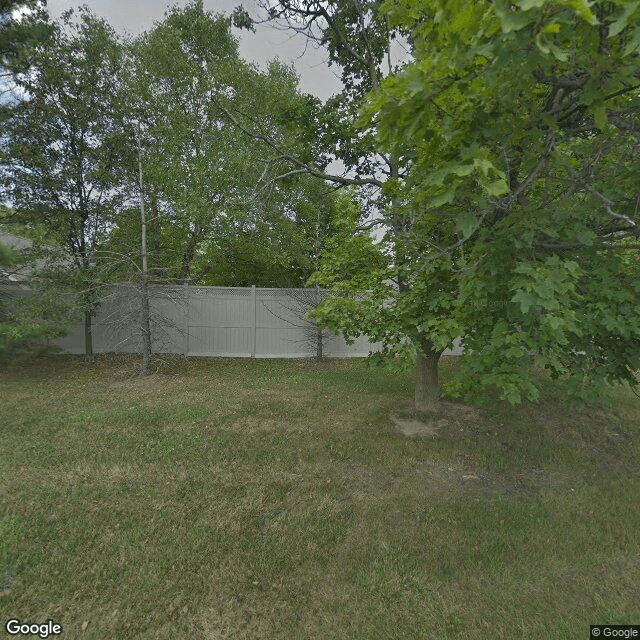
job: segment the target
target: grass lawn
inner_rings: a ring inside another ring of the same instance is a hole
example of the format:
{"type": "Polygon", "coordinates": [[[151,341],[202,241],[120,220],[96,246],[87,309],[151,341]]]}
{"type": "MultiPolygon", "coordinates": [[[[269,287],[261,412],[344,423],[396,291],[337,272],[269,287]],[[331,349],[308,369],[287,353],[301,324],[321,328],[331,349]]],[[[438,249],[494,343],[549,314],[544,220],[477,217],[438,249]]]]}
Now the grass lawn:
{"type": "Polygon", "coordinates": [[[0,371],[1,504],[0,523],[0,606],[2,626],[11,617],[32,623],[52,619],[63,625],[63,639],[256,639],[465,639],[588,639],[589,624],[640,623],[640,402],[628,389],[616,391],[613,411],[595,408],[579,413],[565,408],[559,388],[549,385],[547,401],[536,407],[512,408],[496,405],[442,422],[438,436],[412,440],[394,431],[388,417],[391,409],[412,398],[412,376],[391,374],[358,361],[173,360],[148,379],[132,379],[132,361],[121,359],[88,363],[77,357],[44,357],[0,371]]]}

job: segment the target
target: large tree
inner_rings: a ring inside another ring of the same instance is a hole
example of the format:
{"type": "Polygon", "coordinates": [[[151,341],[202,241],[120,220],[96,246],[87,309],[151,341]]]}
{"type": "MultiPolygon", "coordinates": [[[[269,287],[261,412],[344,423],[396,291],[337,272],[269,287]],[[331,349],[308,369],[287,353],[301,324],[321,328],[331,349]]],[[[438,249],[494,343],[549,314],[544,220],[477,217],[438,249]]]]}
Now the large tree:
{"type": "Polygon", "coordinates": [[[74,282],[83,299],[85,322],[85,350],[92,355],[92,316],[98,296],[95,291],[98,252],[121,200],[119,171],[122,146],[119,98],[122,94],[119,76],[122,60],[122,51],[111,28],[86,10],[80,10],[75,21],[73,12],[67,12],[54,28],[52,38],[31,53],[32,69],[15,80],[27,99],[15,106],[5,124],[2,154],[2,192],[14,208],[16,219],[26,224],[43,224],[52,238],[66,249],[72,265],[65,277],[74,282]]]}
{"type": "Polygon", "coordinates": [[[577,395],[594,397],[604,381],[629,379],[638,364],[638,279],[633,258],[638,228],[634,161],[637,145],[637,49],[640,39],[637,4],[532,1],[471,4],[422,0],[375,2],[323,2],[319,0],[283,0],[270,4],[270,16],[328,47],[330,62],[343,66],[344,96],[364,85],[370,92],[359,136],[327,120],[336,137],[344,136],[343,150],[375,137],[391,171],[379,175],[383,194],[379,217],[389,231],[376,247],[366,237],[367,225],[352,218],[343,242],[334,245],[315,281],[332,287],[320,313],[324,321],[354,337],[362,331],[384,343],[387,353],[404,356],[417,352],[416,406],[422,409],[438,408],[437,360],[456,334],[465,335],[462,375],[449,387],[453,393],[478,393],[497,386],[500,396],[514,402],[537,398],[538,390],[528,372],[533,361],[568,379],[577,395]],[[386,36],[402,32],[415,60],[382,80],[380,47],[386,36]]]}
{"type": "Polygon", "coordinates": [[[317,146],[315,163],[302,163],[292,158],[292,164],[313,173],[322,173],[329,182],[359,185],[365,220],[346,213],[338,225],[342,228],[343,242],[332,242],[314,282],[332,289],[319,311],[319,319],[352,339],[363,333],[383,344],[385,353],[417,361],[415,401],[419,409],[434,408],[439,403],[438,361],[442,352],[453,343],[456,333],[451,319],[451,306],[455,291],[449,263],[432,264],[426,270],[419,265],[419,258],[425,246],[420,228],[416,227],[415,206],[406,180],[415,159],[409,154],[401,154],[394,148],[381,149],[376,140],[376,120],[364,121],[358,119],[370,93],[378,90],[384,79],[398,70],[398,51],[408,53],[412,46],[408,29],[400,23],[392,24],[380,10],[381,0],[273,0],[262,3],[270,20],[301,34],[326,49],[329,64],[340,68],[342,89],[325,103],[318,116],[323,144],[317,146]],[[316,166],[328,158],[338,158],[346,168],[343,176],[331,175],[316,166]],[[431,332],[423,318],[423,309],[428,306],[437,313],[440,332],[431,332]],[[373,228],[384,235],[383,242],[375,246],[368,235],[373,228]],[[434,277],[439,278],[439,284],[433,288],[434,277]]]}
{"type": "MultiPolygon", "coordinates": [[[[376,126],[381,147],[399,158],[411,158],[411,170],[399,195],[412,225],[407,238],[412,250],[410,277],[427,291],[424,307],[397,308],[401,320],[414,317],[423,336],[440,347],[458,330],[465,338],[461,374],[451,386],[451,392],[475,394],[494,387],[509,402],[538,398],[539,390],[529,374],[533,363],[568,381],[577,397],[597,398],[606,382],[633,380],[640,363],[640,281],[638,267],[638,237],[640,229],[638,176],[640,64],[640,14],[637,3],[528,0],[515,2],[471,3],[430,0],[395,0],[382,7],[391,24],[410,30],[416,60],[383,82],[380,90],[372,94],[368,114],[376,126]]],[[[380,271],[379,289],[386,272],[380,271]]]]}
{"type": "MultiPolygon", "coordinates": [[[[324,221],[328,189],[319,189],[319,179],[297,174],[267,186],[260,180],[277,172],[283,164],[273,160],[265,167],[265,144],[247,136],[228,119],[231,110],[238,119],[257,121],[264,132],[301,157],[308,152],[310,132],[302,133],[300,113],[312,110],[314,101],[298,92],[296,75],[280,62],[271,62],[264,72],[240,59],[230,17],[205,12],[201,2],[193,2],[183,8],[171,8],[164,20],[134,42],[131,49],[130,81],[131,113],[141,130],[146,197],[149,222],[149,246],[151,273],[157,278],[180,282],[235,285],[254,284],[293,286],[302,280],[316,241],[306,241],[310,224],[316,229],[318,214],[324,221]]],[[[136,222],[133,212],[112,239],[119,243],[135,234],[136,222]]]]}

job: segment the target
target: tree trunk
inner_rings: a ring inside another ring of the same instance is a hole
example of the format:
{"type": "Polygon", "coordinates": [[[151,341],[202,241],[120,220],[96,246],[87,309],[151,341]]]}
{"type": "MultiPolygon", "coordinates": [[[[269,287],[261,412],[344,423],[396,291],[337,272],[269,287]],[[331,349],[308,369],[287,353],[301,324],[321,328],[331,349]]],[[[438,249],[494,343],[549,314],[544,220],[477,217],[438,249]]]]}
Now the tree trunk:
{"type": "MultiPolygon", "coordinates": [[[[323,337],[323,330],[320,326],[319,327],[316,320],[316,360],[323,360],[323,337]]],[[[321,300],[320,290],[318,285],[316,285],[315,290],[315,304],[317,308],[321,300]]]]}
{"type": "Polygon", "coordinates": [[[142,148],[139,129],[137,129],[137,137],[139,178],[140,200],[141,244],[141,261],[142,269],[140,281],[140,322],[142,345],[142,352],[141,375],[147,375],[151,374],[152,355],[150,317],[150,309],[148,279],[147,248],[147,227],[145,214],[143,180],[142,157],[142,148]]]}
{"type": "Polygon", "coordinates": [[[150,196],[151,214],[151,218],[148,231],[150,231],[152,264],[150,270],[150,274],[158,273],[160,262],[159,228],[159,216],[156,191],[152,189],[150,196]]]}
{"type": "Polygon", "coordinates": [[[317,326],[316,329],[316,360],[323,360],[323,330],[317,326]]]}
{"type": "Polygon", "coordinates": [[[142,344],[142,352],[141,375],[150,375],[152,363],[152,347],[151,338],[149,294],[146,274],[143,274],[141,280],[141,293],[140,297],[141,305],[140,320],[142,344]]]}
{"type": "Polygon", "coordinates": [[[195,254],[198,243],[205,235],[207,230],[196,223],[195,229],[191,233],[183,254],[182,262],[178,277],[179,280],[183,282],[189,279],[189,275],[191,267],[195,254]]]}
{"type": "Polygon", "coordinates": [[[415,398],[415,406],[417,410],[434,412],[439,410],[440,391],[438,377],[438,363],[441,353],[426,348],[417,354],[415,398]]]}
{"type": "Polygon", "coordinates": [[[86,311],[84,317],[84,325],[85,347],[85,354],[89,360],[93,358],[92,330],[92,315],[90,311],[86,311]]]}

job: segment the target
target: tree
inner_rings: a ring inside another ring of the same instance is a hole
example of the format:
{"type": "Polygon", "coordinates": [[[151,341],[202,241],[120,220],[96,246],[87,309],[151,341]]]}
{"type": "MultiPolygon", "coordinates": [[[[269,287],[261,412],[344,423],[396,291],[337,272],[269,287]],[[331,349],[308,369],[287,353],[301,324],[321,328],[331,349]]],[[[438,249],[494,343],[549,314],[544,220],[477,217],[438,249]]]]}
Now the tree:
{"type": "Polygon", "coordinates": [[[439,401],[438,361],[442,352],[453,343],[456,335],[450,312],[454,292],[448,264],[430,265],[428,269],[419,269],[418,259],[424,247],[420,230],[415,228],[415,202],[405,181],[414,161],[410,154],[400,154],[393,148],[381,149],[376,142],[376,121],[357,121],[371,91],[377,91],[382,81],[396,69],[392,61],[394,47],[411,48],[407,28],[399,22],[392,25],[380,11],[381,0],[280,0],[261,3],[270,18],[326,48],[330,64],[340,67],[343,90],[326,103],[318,116],[323,133],[322,144],[317,147],[315,160],[320,166],[333,156],[339,158],[345,166],[347,175],[335,176],[292,157],[293,165],[338,184],[360,186],[366,214],[364,220],[346,210],[341,223],[343,229],[342,242],[334,242],[313,282],[332,289],[318,310],[318,319],[351,340],[364,333],[375,341],[383,342],[383,354],[417,360],[415,402],[419,409],[436,409],[439,401]],[[436,336],[423,321],[423,309],[427,305],[438,312],[440,330],[436,336]],[[384,241],[375,247],[368,234],[374,227],[384,231],[384,241]],[[440,285],[431,288],[432,279],[441,276],[440,285]]]}
{"type": "Polygon", "coordinates": [[[302,288],[316,268],[318,256],[326,239],[333,231],[330,220],[333,212],[339,204],[335,191],[315,178],[302,175],[295,177],[295,183],[281,185],[260,195],[265,201],[258,215],[247,216],[242,224],[238,224],[233,233],[213,240],[208,244],[206,252],[196,262],[212,267],[201,280],[202,284],[222,286],[248,286],[288,288],[302,288]]]}
{"type": "Polygon", "coordinates": [[[122,148],[121,128],[118,123],[120,87],[119,78],[123,54],[108,24],[81,9],[78,22],[73,22],[73,12],[67,12],[54,28],[51,41],[36,49],[32,56],[33,70],[17,76],[16,83],[29,98],[14,107],[5,125],[2,154],[2,183],[4,196],[11,202],[18,220],[29,224],[43,223],[50,235],[66,249],[74,267],[65,273],[83,297],[86,354],[92,355],[92,317],[97,301],[96,284],[99,280],[98,251],[113,221],[113,215],[122,200],[117,172],[122,148]]]}
{"type": "Polygon", "coordinates": [[[29,67],[30,52],[39,44],[47,40],[51,35],[51,28],[45,8],[46,3],[38,0],[3,0],[0,10],[0,77],[6,79],[17,73],[24,71],[29,67]]]}
{"type": "Polygon", "coordinates": [[[141,347],[142,355],[141,372],[142,376],[151,374],[152,357],[151,314],[150,305],[147,237],[147,228],[144,201],[144,190],[142,160],[142,148],[139,129],[136,133],[138,157],[139,192],[140,220],[140,254],[141,262],[140,285],[140,325],[142,342],[141,347]]]}
{"type": "MultiPolygon", "coordinates": [[[[379,142],[386,151],[413,161],[401,196],[413,220],[410,241],[416,251],[411,277],[431,290],[418,319],[427,340],[442,346],[453,330],[465,335],[461,374],[451,385],[450,392],[475,395],[494,387],[506,401],[536,400],[540,392],[530,374],[530,364],[542,366],[555,377],[566,379],[573,393],[584,400],[599,397],[608,382],[633,381],[640,362],[638,239],[640,228],[637,154],[640,149],[639,93],[640,12],[636,3],[571,0],[475,3],[423,0],[387,1],[383,8],[391,24],[411,31],[415,61],[383,82],[380,90],[372,94],[368,116],[376,122],[379,142]]],[[[398,310],[407,320],[416,309],[398,310]]]]}
{"type": "Polygon", "coordinates": [[[449,3],[414,0],[379,2],[323,2],[319,0],[282,0],[271,5],[270,17],[288,19],[290,27],[327,46],[333,63],[342,64],[345,89],[359,86],[355,69],[364,77],[361,52],[376,51],[367,24],[388,25],[387,33],[404,34],[416,60],[375,83],[376,55],[363,57],[370,63],[369,97],[359,136],[347,134],[351,141],[377,137],[373,149],[382,151],[400,171],[379,181],[384,197],[380,219],[390,231],[376,248],[365,235],[368,225],[347,216],[344,244],[332,247],[315,281],[332,288],[320,311],[324,321],[353,337],[362,331],[383,342],[388,353],[403,356],[417,352],[416,406],[422,409],[438,409],[437,365],[440,355],[455,335],[466,335],[462,374],[448,389],[457,395],[497,387],[501,397],[516,402],[539,393],[528,373],[531,361],[549,368],[553,375],[567,377],[577,394],[594,397],[600,382],[632,378],[630,370],[637,367],[637,273],[627,259],[638,230],[630,154],[636,150],[637,46],[640,39],[635,3],[598,4],[593,13],[584,2],[449,3]],[[626,273],[619,285],[603,295],[602,285],[618,273],[626,273]],[[623,188],[612,190],[612,170],[623,188]],[[608,181],[608,189],[594,182],[596,175],[608,181]]]}
{"type": "MultiPolygon", "coordinates": [[[[130,94],[135,97],[131,110],[142,124],[142,139],[149,219],[150,271],[153,277],[180,282],[233,285],[296,286],[303,278],[314,245],[307,241],[304,221],[309,217],[310,202],[324,210],[327,191],[321,196],[315,179],[296,174],[270,188],[255,188],[261,177],[278,169],[277,163],[265,170],[263,145],[246,136],[229,122],[224,108],[232,108],[236,114],[251,114],[267,132],[287,146],[303,149],[292,129],[292,113],[310,109],[309,98],[297,92],[297,79],[290,69],[275,61],[262,73],[239,57],[236,39],[231,35],[231,18],[204,11],[202,3],[194,2],[183,8],[173,8],[154,29],[132,44],[130,94]]],[[[128,222],[123,220],[114,243],[130,237],[137,224],[132,215],[128,222]]]]}

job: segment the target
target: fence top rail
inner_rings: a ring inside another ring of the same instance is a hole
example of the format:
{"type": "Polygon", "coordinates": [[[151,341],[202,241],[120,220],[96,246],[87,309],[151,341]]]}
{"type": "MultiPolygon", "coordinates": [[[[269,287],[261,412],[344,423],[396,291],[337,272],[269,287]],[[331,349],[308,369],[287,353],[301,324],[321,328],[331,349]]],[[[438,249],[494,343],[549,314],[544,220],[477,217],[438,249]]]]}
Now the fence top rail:
{"type": "MultiPolygon", "coordinates": [[[[232,293],[242,295],[250,295],[255,290],[256,294],[264,293],[273,295],[282,294],[282,295],[308,293],[325,292],[325,289],[316,289],[315,287],[305,288],[284,287],[280,288],[270,287],[236,287],[203,285],[164,283],[148,283],[151,290],[172,292],[184,292],[186,288],[191,292],[232,293]]],[[[137,290],[137,283],[128,281],[123,281],[119,282],[115,282],[105,285],[104,289],[109,292],[107,295],[124,290],[137,290]]]]}
{"type": "MultiPolygon", "coordinates": [[[[317,291],[314,287],[301,288],[291,287],[282,287],[278,288],[274,287],[255,287],[256,293],[257,292],[277,292],[281,293],[294,292],[301,292],[305,291],[310,292],[317,291]]],[[[206,285],[188,285],[190,289],[221,290],[219,291],[251,291],[254,287],[230,287],[206,285]]],[[[168,285],[171,286],[178,286],[176,285],[168,285]]]]}

